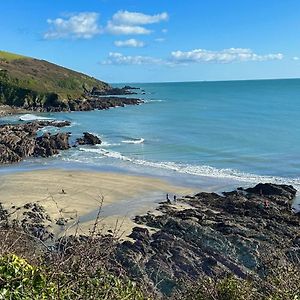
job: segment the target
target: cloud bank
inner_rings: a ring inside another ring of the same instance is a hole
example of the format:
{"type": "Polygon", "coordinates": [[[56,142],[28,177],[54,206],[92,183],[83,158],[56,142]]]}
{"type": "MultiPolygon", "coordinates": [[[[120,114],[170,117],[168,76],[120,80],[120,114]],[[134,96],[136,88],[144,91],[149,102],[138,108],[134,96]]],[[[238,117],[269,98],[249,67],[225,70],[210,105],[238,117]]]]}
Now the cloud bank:
{"type": "Polygon", "coordinates": [[[169,20],[169,15],[165,12],[152,15],[136,12],[132,12],[120,10],[113,15],[104,28],[101,27],[98,22],[99,14],[95,12],[83,12],[76,14],[74,14],[64,18],[48,19],[47,22],[50,26],[50,28],[44,35],[44,39],[65,39],[69,38],[78,39],[89,39],[101,33],[105,33],[115,35],[147,35],[152,33],[154,31],[144,26],[169,20]]]}
{"type": "Polygon", "coordinates": [[[122,11],[118,11],[118,12],[114,14],[112,18],[112,22],[116,24],[139,25],[144,25],[149,24],[158,23],[162,21],[167,21],[169,18],[168,14],[165,12],[159,14],[153,15],[149,15],[141,13],[136,12],[122,11]]]}
{"type": "Polygon", "coordinates": [[[146,25],[157,23],[168,20],[169,18],[168,14],[165,12],[159,14],[151,15],[135,12],[123,11],[119,11],[113,15],[111,20],[107,22],[106,30],[108,33],[116,35],[143,35],[152,33],[152,31],[143,26],[146,25]]]}
{"type": "Polygon", "coordinates": [[[108,60],[102,61],[102,64],[109,65],[143,65],[148,64],[156,65],[165,64],[165,62],[161,59],[148,56],[127,56],[117,52],[110,52],[107,59],[108,60]]]}
{"type": "Polygon", "coordinates": [[[205,62],[222,63],[242,62],[253,61],[281,60],[283,58],[283,54],[279,53],[275,54],[266,54],[262,55],[254,53],[252,49],[238,48],[231,48],[218,51],[214,51],[202,49],[197,49],[185,52],[183,51],[174,51],[170,54],[173,60],[178,63],[201,63],[205,62]]]}
{"type": "Polygon", "coordinates": [[[92,12],[83,12],[78,14],[70,16],[69,18],[64,18],[48,19],[47,23],[51,25],[49,31],[44,34],[44,39],[54,39],[73,38],[78,39],[80,38],[85,39],[89,39],[101,33],[101,28],[98,24],[99,14],[92,12]]]}
{"type": "Polygon", "coordinates": [[[231,48],[218,51],[214,51],[202,49],[197,49],[185,52],[183,51],[172,51],[168,59],[164,59],[147,56],[128,56],[121,54],[123,53],[110,52],[108,58],[102,63],[107,64],[114,65],[134,65],[151,64],[172,66],[181,65],[186,65],[196,63],[212,63],[223,64],[228,63],[251,62],[257,62],[277,60],[282,60],[284,55],[280,53],[274,54],[262,54],[264,55],[256,54],[252,49],[238,48],[231,48]]]}

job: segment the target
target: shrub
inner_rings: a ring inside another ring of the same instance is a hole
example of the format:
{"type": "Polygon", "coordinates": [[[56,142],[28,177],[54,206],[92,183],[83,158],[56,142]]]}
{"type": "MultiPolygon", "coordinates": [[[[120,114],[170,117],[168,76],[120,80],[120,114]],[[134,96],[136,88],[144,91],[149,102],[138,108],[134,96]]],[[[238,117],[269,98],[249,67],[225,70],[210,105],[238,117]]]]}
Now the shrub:
{"type": "Polygon", "coordinates": [[[0,259],[0,299],[21,299],[25,300],[34,299],[49,299],[49,295],[54,291],[54,285],[48,283],[45,276],[40,269],[32,266],[25,260],[15,255],[6,255],[0,259]]]}
{"type": "Polygon", "coordinates": [[[23,300],[31,300],[54,299],[66,300],[77,299],[108,299],[121,300],[125,299],[132,300],[143,300],[147,299],[139,288],[132,281],[117,277],[106,271],[99,271],[93,276],[84,276],[81,278],[77,276],[78,281],[74,281],[74,274],[70,274],[63,272],[56,274],[52,274],[52,270],[44,268],[31,266],[26,260],[14,255],[5,255],[0,260],[0,299],[23,300]]]}
{"type": "Polygon", "coordinates": [[[250,282],[245,280],[239,280],[233,276],[229,276],[222,279],[217,280],[208,277],[203,279],[198,284],[194,284],[178,294],[173,297],[174,299],[189,300],[247,300],[254,299],[255,290],[250,282]]]}

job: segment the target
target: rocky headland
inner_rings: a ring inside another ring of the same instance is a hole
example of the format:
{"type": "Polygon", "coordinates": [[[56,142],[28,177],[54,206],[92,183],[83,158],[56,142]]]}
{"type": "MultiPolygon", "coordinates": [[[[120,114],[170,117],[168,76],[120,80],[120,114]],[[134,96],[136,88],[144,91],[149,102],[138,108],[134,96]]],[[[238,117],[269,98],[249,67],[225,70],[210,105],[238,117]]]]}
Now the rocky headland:
{"type": "Polygon", "coordinates": [[[136,94],[130,86],[120,88],[116,88],[104,82],[84,74],[62,67],[46,61],[23,56],[7,52],[0,51],[0,115],[13,113],[13,111],[22,110],[44,112],[73,111],[84,111],[96,109],[107,109],[113,107],[143,103],[140,99],[131,99],[116,96],[136,94]]]}

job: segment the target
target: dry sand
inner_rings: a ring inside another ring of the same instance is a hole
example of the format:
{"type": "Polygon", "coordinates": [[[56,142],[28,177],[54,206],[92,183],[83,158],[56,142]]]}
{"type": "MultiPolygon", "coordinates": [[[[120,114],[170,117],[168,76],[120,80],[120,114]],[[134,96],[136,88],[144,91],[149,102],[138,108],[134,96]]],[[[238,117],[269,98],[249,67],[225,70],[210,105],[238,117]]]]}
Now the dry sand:
{"type": "Polygon", "coordinates": [[[194,193],[191,189],[172,185],[162,180],[149,177],[126,175],[115,173],[89,172],[81,171],[54,170],[40,170],[0,176],[0,201],[6,209],[15,206],[20,207],[29,202],[35,202],[41,204],[49,214],[52,220],[56,220],[61,217],[71,220],[67,226],[70,233],[72,233],[76,230],[86,233],[91,227],[95,220],[103,196],[102,210],[100,216],[100,225],[106,230],[110,229],[115,230],[125,235],[129,233],[134,224],[131,219],[134,215],[146,213],[148,211],[154,210],[158,202],[165,200],[166,193],[175,194],[179,196],[194,193]],[[81,225],[75,227],[79,218],[81,225]]]}

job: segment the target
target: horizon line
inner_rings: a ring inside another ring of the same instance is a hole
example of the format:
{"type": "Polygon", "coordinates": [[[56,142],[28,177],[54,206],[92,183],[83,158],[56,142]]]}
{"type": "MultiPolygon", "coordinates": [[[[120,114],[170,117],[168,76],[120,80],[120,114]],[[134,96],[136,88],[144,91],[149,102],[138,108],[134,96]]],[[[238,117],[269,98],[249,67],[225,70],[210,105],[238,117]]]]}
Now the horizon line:
{"type": "Polygon", "coordinates": [[[289,77],[285,78],[268,78],[248,79],[234,79],[214,80],[194,80],[174,81],[148,81],[142,82],[132,81],[112,82],[107,82],[110,84],[145,84],[164,83],[192,83],[217,82],[230,82],[249,81],[267,81],[286,80],[299,80],[300,78],[300,77],[289,77]]]}

